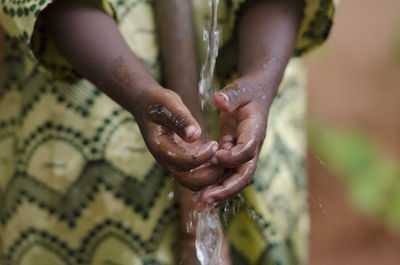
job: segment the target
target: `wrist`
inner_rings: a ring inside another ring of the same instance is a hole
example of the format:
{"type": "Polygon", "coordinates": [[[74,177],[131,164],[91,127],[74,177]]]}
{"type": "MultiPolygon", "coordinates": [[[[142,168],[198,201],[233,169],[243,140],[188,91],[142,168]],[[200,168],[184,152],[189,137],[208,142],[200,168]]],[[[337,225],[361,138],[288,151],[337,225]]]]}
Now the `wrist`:
{"type": "Polygon", "coordinates": [[[120,57],[113,59],[113,62],[109,64],[107,76],[102,76],[103,79],[99,87],[119,104],[134,115],[135,117],[140,114],[137,110],[139,105],[141,105],[144,91],[160,86],[138,59],[132,52],[124,58],[120,57]]]}
{"type": "Polygon", "coordinates": [[[255,102],[266,102],[270,104],[276,95],[281,81],[282,80],[283,72],[276,68],[269,67],[264,69],[257,69],[259,70],[249,72],[244,76],[241,79],[247,80],[245,82],[249,83],[248,87],[251,87],[253,96],[255,102]]]}
{"type": "Polygon", "coordinates": [[[135,86],[130,88],[130,89],[135,91],[133,96],[132,96],[131,100],[127,100],[131,103],[125,108],[138,120],[142,119],[141,118],[145,113],[145,111],[148,107],[152,98],[156,95],[162,93],[162,90],[166,89],[164,88],[156,82],[148,82],[139,87],[135,86]]]}

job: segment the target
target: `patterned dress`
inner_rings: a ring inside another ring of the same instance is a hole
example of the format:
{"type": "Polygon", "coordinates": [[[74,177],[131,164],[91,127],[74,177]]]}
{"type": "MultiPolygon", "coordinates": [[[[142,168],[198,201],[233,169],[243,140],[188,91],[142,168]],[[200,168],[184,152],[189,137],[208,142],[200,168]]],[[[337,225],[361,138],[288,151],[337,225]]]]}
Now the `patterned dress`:
{"type": "MultiPolygon", "coordinates": [[[[0,0],[0,22],[6,33],[0,91],[0,265],[62,265],[93,264],[98,265],[178,264],[175,258],[179,224],[179,212],[176,199],[172,196],[175,184],[165,170],[158,165],[146,148],[134,118],[85,79],[80,78],[58,51],[38,17],[39,13],[54,0],[0,0]]],[[[253,183],[242,192],[245,201],[238,214],[228,216],[225,231],[229,239],[233,264],[293,265],[307,263],[308,240],[307,187],[304,165],[305,151],[304,117],[305,111],[304,82],[301,59],[295,58],[290,62],[278,94],[271,107],[267,135],[253,183]]],[[[160,62],[152,0],[97,0],[98,6],[117,20],[122,34],[131,48],[160,83],[160,62]]],[[[299,55],[325,41],[331,26],[334,6],[331,0],[306,0],[304,15],[296,46],[295,55],[299,55]]],[[[219,22],[224,36],[216,73],[221,87],[235,76],[235,16],[243,0],[220,0],[219,22]]],[[[199,43],[203,27],[207,22],[209,12],[207,0],[192,0],[192,4],[199,43]]]]}

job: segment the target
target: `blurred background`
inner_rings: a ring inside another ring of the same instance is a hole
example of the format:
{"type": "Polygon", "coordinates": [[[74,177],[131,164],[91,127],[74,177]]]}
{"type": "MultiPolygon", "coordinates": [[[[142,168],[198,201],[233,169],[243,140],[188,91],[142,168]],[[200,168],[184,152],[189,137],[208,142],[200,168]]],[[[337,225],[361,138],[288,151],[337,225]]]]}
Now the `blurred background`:
{"type": "Polygon", "coordinates": [[[310,183],[309,193],[311,216],[311,265],[370,265],[374,264],[393,265],[400,264],[400,0],[342,0],[339,4],[329,41],[322,47],[306,57],[308,68],[308,105],[309,147],[308,160],[310,183]]]}
{"type": "MultiPolygon", "coordinates": [[[[311,265],[400,265],[400,0],[344,0],[340,3],[329,40],[325,45],[306,57],[308,68],[308,127],[309,143],[308,162],[310,182],[309,191],[311,219],[311,265]]],[[[0,54],[2,49],[2,42],[0,36],[0,54]]]]}

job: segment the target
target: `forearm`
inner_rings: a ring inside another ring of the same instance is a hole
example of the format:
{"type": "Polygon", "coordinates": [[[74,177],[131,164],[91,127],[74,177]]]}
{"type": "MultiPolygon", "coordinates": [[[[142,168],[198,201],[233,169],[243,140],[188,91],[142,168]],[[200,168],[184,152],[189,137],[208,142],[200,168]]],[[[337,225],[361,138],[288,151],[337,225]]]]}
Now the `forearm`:
{"type": "Polygon", "coordinates": [[[77,2],[58,0],[44,11],[42,15],[44,20],[51,35],[61,52],[67,59],[78,73],[92,82],[122,106],[133,113],[135,106],[132,105],[143,90],[157,85],[157,83],[144,66],[127,45],[120,33],[116,23],[112,18],[102,11],[90,6],[77,2]]]}
{"type": "Polygon", "coordinates": [[[239,31],[238,35],[239,39],[239,74],[242,76],[257,72],[263,72],[267,75],[273,77],[275,82],[280,82],[285,68],[293,52],[301,19],[303,7],[303,0],[287,0],[281,1],[271,0],[267,1],[263,0],[254,2],[245,7],[239,19],[239,31]]]}

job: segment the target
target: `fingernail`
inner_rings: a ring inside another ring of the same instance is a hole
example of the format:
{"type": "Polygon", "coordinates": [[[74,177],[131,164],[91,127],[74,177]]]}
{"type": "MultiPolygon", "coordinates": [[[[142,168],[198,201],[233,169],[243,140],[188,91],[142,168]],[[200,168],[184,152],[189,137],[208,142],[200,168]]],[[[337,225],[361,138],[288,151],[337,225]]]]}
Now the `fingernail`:
{"type": "Polygon", "coordinates": [[[193,125],[189,125],[191,126],[186,127],[185,132],[187,137],[190,138],[192,137],[197,130],[196,127],[193,126],[193,125]]]}
{"type": "Polygon", "coordinates": [[[212,151],[215,152],[218,150],[218,145],[215,145],[212,147],[212,151]]]}
{"type": "Polygon", "coordinates": [[[219,92],[216,94],[222,96],[225,102],[229,102],[229,98],[228,97],[225,93],[219,92]]]}
{"type": "Polygon", "coordinates": [[[214,203],[214,199],[213,198],[209,198],[208,200],[207,198],[207,204],[211,204],[214,203]]]}
{"type": "Polygon", "coordinates": [[[225,143],[221,148],[221,149],[229,151],[233,148],[233,144],[229,142],[230,143],[225,143]]]}
{"type": "Polygon", "coordinates": [[[219,164],[218,163],[218,159],[215,155],[211,160],[211,163],[215,165],[219,164]]]}

